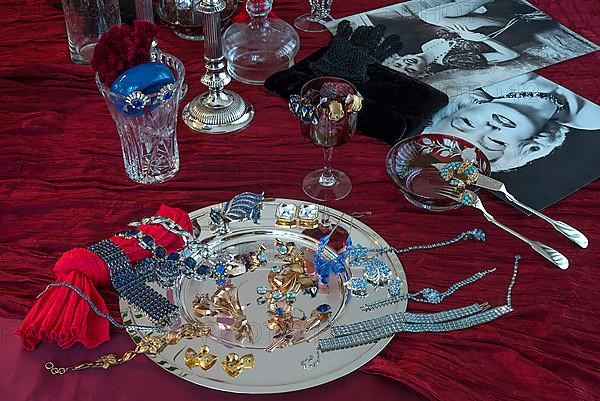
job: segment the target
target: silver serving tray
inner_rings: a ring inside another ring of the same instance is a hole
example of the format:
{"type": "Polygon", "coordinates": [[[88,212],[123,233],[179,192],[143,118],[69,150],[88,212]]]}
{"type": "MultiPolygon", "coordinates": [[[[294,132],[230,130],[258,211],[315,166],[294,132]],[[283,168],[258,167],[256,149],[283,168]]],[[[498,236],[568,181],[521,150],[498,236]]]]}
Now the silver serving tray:
{"type": "MultiPolygon", "coordinates": [[[[255,250],[261,244],[268,248],[268,263],[252,272],[235,277],[231,280],[239,289],[239,297],[243,304],[251,304],[244,310],[254,332],[254,343],[236,341],[229,331],[213,328],[211,336],[191,340],[183,339],[178,345],[168,346],[162,353],[150,358],[165,370],[195,384],[219,390],[238,393],[259,394],[279,393],[300,390],[329,382],[356,370],[373,358],[388,344],[391,339],[384,339],[372,345],[320,354],[320,364],[311,370],[304,370],[300,362],[315,352],[317,338],[330,336],[324,324],[309,337],[310,341],[269,352],[264,349],[271,343],[273,332],[267,328],[267,305],[258,305],[257,300],[256,286],[268,286],[267,275],[273,265],[282,263],[275,257],[274,240],[293,241],[298,246],[316,250],[318,246],[318,239],[302,234],[303,228],[286,228],[275,225],[275,210],[279,203],[293,203],[299,206],[306,201],[270,198],[263,201],[262,216],[258,225],[250,221],[230,223],[231,232],[221,236],[214,236],[208,228],[208,215],[211,208],[221,208],[222,204],[213,205],[191,212],[189,217],[203,229],[199,238],[216,250],[225,249],[246,252],[255,250]],[[197,352],[202,344],[208,344],[211,352],[219,357],[217,364],[206,372],[199,368],[188,369],[184,362],[184,352],[189,346],[197,352]],[[232,352],[242,355],[252,353],[255,358],[255,368],[246,369],[234,379],[225,373],[220,364],[226,355],[232,352]]],[[[407,301],[368,312],[361,311],[360,306],[387,296],[385,288],[371,289],[369,297],[360,299],[352,296],[343,285],[346,278],[331,275],[328,293],[319,293],[314,299],[307,295],[299,295],[293,307],[302,310],[308,315],[318,305],[326,303],[332,306],[332,316],[329,324],[345,324],[406,310],[407,301]]],[[[192,302],[198,292],[211,293],[217,288],[213,280],[201,280],[184,279],[172,290],[156,289],[179,307],[181,316],[174,328],[186,321],[197,319],[192,308],[192,302]]],[[[331,208],[319,205],[319,217],[324,213],[329,214],[333,226],[337,223],[349,232],[354,243],[370,247],[387,247],[385,240],[370,228],[355,218],[331,208]]],[[[120,305],[122,318],[126,324],[151,325],[150,321],[121,298],[120,305]]],[[[395,254],[386,254],[381,257],[405,283],[406,279],[401,263],[395,254]]],[[[141,340],[141,334],[130,329],[129,333],[136,344],[141,340]]],[[[327,248],[328,254],[333,257],[336,251],[327,248]]],[[[355,270],[354,274],[360,275],[362,271],[355,270]]],[[[403,291],[409,291],[405,284],[403,291]]]]}

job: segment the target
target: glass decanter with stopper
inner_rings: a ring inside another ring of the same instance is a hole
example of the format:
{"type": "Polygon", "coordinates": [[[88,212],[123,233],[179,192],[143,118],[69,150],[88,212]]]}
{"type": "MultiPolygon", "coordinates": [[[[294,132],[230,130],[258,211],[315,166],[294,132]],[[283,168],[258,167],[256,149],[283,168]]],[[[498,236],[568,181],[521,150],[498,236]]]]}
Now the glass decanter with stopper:
{"type": "Polygon", "coordinates": [[[266,79],[275,72],[287,69],[294,64],[294,59],[299,49],[299,37],[293,27],[280,19],[269,18],[269,14],[272,8],[272,0],[247,0],[246,9],[250,18],[250,23],[235,23],[226,30],[223,36],[223,50],[228,62],[227,67],[228,72],[234,79],[249,84],[262,85],[266,79]]]}

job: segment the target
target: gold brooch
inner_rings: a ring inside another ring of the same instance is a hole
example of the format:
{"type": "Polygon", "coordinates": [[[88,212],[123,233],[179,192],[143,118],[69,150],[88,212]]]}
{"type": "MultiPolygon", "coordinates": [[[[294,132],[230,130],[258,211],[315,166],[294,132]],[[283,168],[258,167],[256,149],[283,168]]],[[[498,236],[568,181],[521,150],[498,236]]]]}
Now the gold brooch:
{"type": "Polygon", "coordinates": [[[253,343],[253,332],[244,312],[244,308],[248,305],[242,305],[239,298],[236,287],[230,284],[218,288],[210,297],[208,294],[197,294],[195,299],[192,302],[192,306],[196,314],[200,317],[215,317],[218,323],[224,325],[226,328],[234,333],[237,341],[241,341],[246,338],[253,343]]]}

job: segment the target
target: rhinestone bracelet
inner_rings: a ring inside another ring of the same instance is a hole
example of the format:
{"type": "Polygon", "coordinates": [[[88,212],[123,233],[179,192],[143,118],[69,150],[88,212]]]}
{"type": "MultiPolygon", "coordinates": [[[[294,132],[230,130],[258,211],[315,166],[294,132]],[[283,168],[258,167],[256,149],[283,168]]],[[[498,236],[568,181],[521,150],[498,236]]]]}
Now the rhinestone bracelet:
{"type": "Polygon", "coordinates": [[[157,292],[146,284],[144,277],[134,270],[127,256],[119,246],[110,240],[103,240],[99,242],[91,245],[87,249],[103,259],[109,270],[110,278],[113,286],[118,293],[130,304],[136,309],[143,313],[154,323],[160,325],[170,325],[173,318],[177,316],[178,308],[157,292]]]}
{"type": "Polygon", "coordinates": [[[128,226],[137,227],[142,225],[146,225],[159,224],[172,233],[177,235],[181,237],[184,242],[184,247],[191,243],[195,241],[194,236],[180,225],[174,221],[172,219],[160,216],[153,216],[151,217],[145,218],[138,222],[131,222],[128,226]]]}
{"type": "Polygon", "coordinates": [[[80,297],[89,305],[93,312],[97,314],[97,315],[106,319],[114,326],[118,328],[127,329],[131,329],[146,332],[161,332],[164,327],[148,326],[144,325],[128,324],[121,323],[117,321],[111,316],[102,312],[94,303],[91,299],[78,288],[70,283],[66,282],[54,282],[49,284],[48,284],[46,288],[38,297],[42,295],[48,288],[55,287],[65,287],[70,289],[76,293],[80,297]]]}
{"type": "Polygon", "coordinates": [[[166,255],[166,249],[156,243],[155,239],[150,235],[145,233],[138,229],[131,229],[129,230],[122,231],[114,235],[127,239],[134,239],[138,241],[140,248],[151,251],[154,255],[155,253],[162,254],[166,255]]]}
{"type": "Polygon", "coordinates": [[[512,307],[508,305],[503,305],[463,318],[445,322],[430,324],[396,323],[380,327],[371,331],[362,332],[346,336],[322,339],[319,340],[319,350],[325,352],[355,347],[376,342],[380,340],[401,332],[421,333],[426,332],[446,332],[460,330],[472,327],[489,322],[513,311],[512,307]]]}
{"type": "Polygon", "coordinates": [[[131,227],[137,227],[148,224],[159,224],[172,233],[181,237],[184,242],[184,245],[180,252],[180,256],[187,257],[192,257],[197,260],[201,258],[205,259],[209,258],[211,253],[207,245],[201,242],[192,234],[186,230],[180,225],[171,219],[160,216],[153,216],[151,217],[142,219],[140,222],[133,222],[129,224],[131,227]]]}
{"type": "Polygon", "coordinates": [[[206,273],[204,268],[198,272],[196,259],[189,255],[189,249],[185,248],[179,252],[175,252],[168,254],[165,248],[156,244],[154,239],[149,235],[142,232],[138,229],[132,229],[116,234],[119,236],[129,239],[137,239],[141,247],[152,251],[153,255],[136,263],[135,271],[147,282],[156,282],[161,288],[169,288],[173,287],[181,275],[192,278],[197,278],[206,273]]]}
{"type": "Polygon", "coordinates": [[[377,318],[346,325],[335,326],[331,328],[331,332],[332,336],[337,337],[348,335],[371,330],[392,324],[403,323],[431,324],[444,322],[458,319],[481,312],[487,308],[489,304],[485,303],[483,304],[474,304],[461,308],[429,314],[427,313],[417,313],[403,312],[387,315],[377,318]]]}
{"type": "MultiPolygon", "coordinates": [[[[401,332],[421,333],[424,332],[445,332],[459,330],[472,327],[489,322],[513,311],[512,302],[512,290],[516,281],[518,271],[518,267],[521,257],[517,255],[514,259],[513,274],[507,290],[506,300],[506,304],[463,317],[456,319],[434,323],[410,323],[406,321],[400,320],[393,322],[386,322],[385,324],[373,325],[366,330],[347,335],[343,335],[324,339],[320,339],[316,350],[324,352],[354,347],[373,343],[385,338],[401,332]]],[[[465,313],[465,308],[446,311],[458,315],[465,313]]],[[[365,323],[368,327],[368,322],[358,322],[365,323]]]]}

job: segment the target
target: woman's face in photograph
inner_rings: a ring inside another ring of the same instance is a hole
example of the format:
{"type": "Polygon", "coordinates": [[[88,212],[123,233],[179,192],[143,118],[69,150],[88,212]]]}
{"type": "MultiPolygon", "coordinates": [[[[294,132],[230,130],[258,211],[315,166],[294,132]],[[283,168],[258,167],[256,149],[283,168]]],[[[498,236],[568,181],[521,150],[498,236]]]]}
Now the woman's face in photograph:
{"type": "MultiPolygon", "coordinates": [[[[432,129],[438,132],[448,134],[465,139],[479,147],[486,155],[491,163],[510,168],[517,166],[520,155],[520,145],[538,133],[545,123],[544,121],[537,121],[513,105],[495,102],[476,104],[458,111],[437,123],[432,129]]],[[[532,151],[540,150],[533,147],[532,151]]]]}
{"type": "Polygon", "coordinates": [[[400,72],[410,76],[415,77],[424,72],[427,68],[427,62],[422,56],[418,55],[408,54],[401,57],[394,62],[394,67],[400,72]]]}

